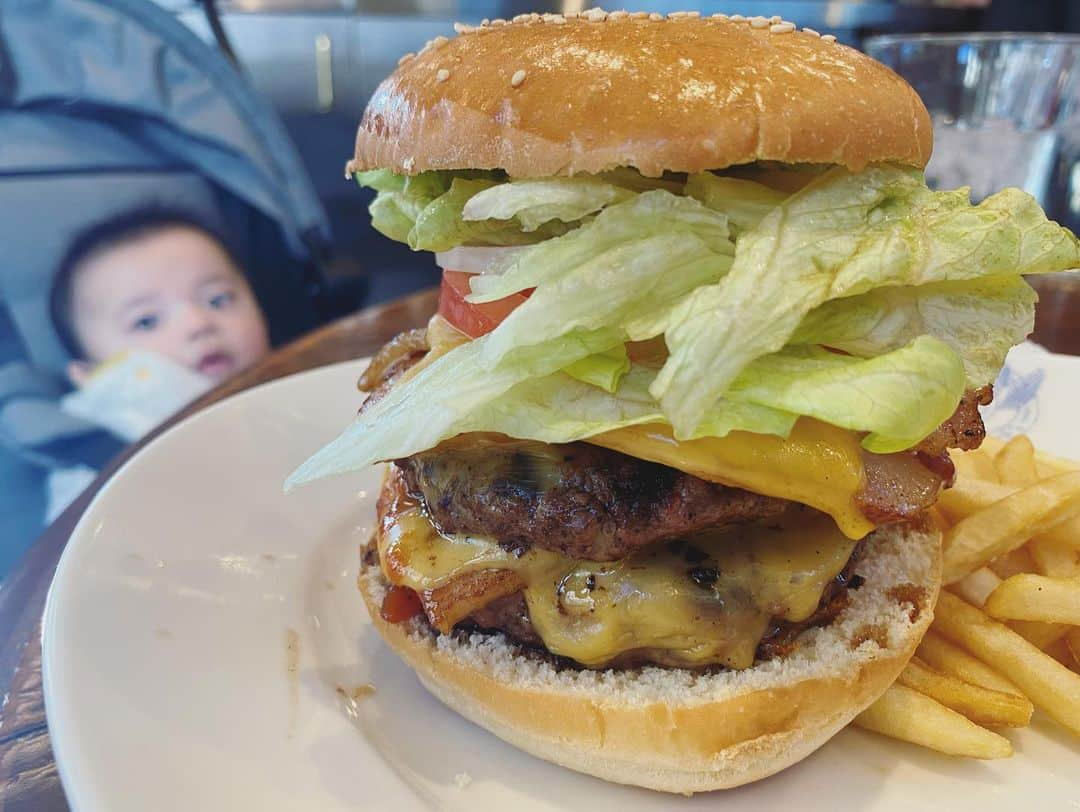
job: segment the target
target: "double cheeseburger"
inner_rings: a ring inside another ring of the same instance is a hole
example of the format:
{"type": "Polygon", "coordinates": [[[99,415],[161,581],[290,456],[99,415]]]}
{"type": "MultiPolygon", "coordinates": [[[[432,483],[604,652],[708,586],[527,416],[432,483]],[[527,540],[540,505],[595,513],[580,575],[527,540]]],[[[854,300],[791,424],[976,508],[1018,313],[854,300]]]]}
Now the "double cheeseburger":
{"type": "Polygon", "coordinates": [[[1035,296],[1020,275],[1075,266],[1078,243],[1022,192],[1007,189],[974,206],[965,192],[929,191],[920,172],[931,152],[931,122],[915,91],[890,70],[852,49],[778,19],[590,12],[571,16],[529,14],[468,29],[405,57],[368,103],[346,173],[377,192],[371,207],[375,228],[417,250],[432,251],[444,272],[438,313],[425,328],[399,335],[376,355],[360,382],[369,394],[352,426],[295,472],[287,485],[387,462],[374,539],[363,551],[359,586],[377,630],[433,694],[457,712],[531,754],[608,780],[683,793],[735,786],[767,776],[807,756],[883,693],[908,660],[931,619],[940,581],[940,534],[926,512],[954,478],[948,450],[977,448],[985,433],[979,412],[1008,350],[1031,331],[1035,296]]]}

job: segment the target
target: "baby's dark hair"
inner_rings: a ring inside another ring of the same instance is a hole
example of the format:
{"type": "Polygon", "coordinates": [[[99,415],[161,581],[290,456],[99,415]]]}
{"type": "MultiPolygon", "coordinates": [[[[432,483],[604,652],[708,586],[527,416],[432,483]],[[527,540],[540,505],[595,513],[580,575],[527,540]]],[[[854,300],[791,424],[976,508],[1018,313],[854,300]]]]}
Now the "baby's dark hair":
{"type": "Polygon", "coordinates": [[[124,244],[138,240],[172,228],[181,227],[198,231],[219,244],[237,268],[241,267],[232,249],[221,233],[200,216],[186,209],[153,205],[129,210],[94,224],[76,235],[64,256],[53,279],[49,299],[50,319],[65,350],[75,359],[84,359],[86,354],[74,328],[73,291],[75,278],[80,268],[88,261],[124,244]]]}

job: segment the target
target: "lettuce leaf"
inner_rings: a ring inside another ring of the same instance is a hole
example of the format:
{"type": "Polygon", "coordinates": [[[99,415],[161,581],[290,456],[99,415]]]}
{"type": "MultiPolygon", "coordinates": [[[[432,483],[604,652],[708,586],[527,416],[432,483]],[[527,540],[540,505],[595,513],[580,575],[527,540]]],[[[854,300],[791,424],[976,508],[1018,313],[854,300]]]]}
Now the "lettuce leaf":
{"type": "Polygon", "coordinates": [[[414,250],[442,251],[461,245],[528,245],[564,233],[573,227],[560,221],[547,222],[527,232],[516,219],[490,219],[467,221],[463,218],[463,209],[471,198],[485,190],[504,185],[502,173],[475,171],[461,172],[431,171],[412,176],[399,176],[384,170],[356,173],[356,180],[361,185],[376,189],[378,193],[369,208],[373,226],[387,237],[407,244],[414,250]]]}
{"type": "MultiPolygon", "coordinates": [[[[647,391],[656,371],[633,364],[612,393],[559,372],[544,376],[528,378],[507,387],[506,381],[521,374],[501,369],[496,379],[479,370],[475,362],[477,340],[449,352],[414,377],[399,384],[382,400],[363,412],[341,435],[298,468],[286,481],[286,490],[318,478],[356,470],[379,461],[394,459],[436,446],[439,442],[462,433],[483,431],[551,443],[573,442],[607,431],[643,423],[667,423],[657,403],[647,391]],[[449,386],[446,392],[432,386],[449,386]]],[[[725,401],[710,410],[705,422],[717,437],[736,430],[788,436],[798,416],[761,405],[725,401]]]]}
{"type": "Polygon", "coordinates": [[[864,447],[881,453],[913,447],[953,412],[964,388],[992,381],[1009,349],[1031,330],[1034,295],[1019,275],[1080,266],[1080,248],[1072,233],[1048,221],[1029,195],[1009,189],[972,206],[965,190],[932,193],[915,170],[875,165],[857,175],[840,168],[800,173],[786,186],[707,174],[648,179],[629,169],[593,177],[510,182],[499,172],[432,172],[406,178],[383,172],[363,173],[357,179],[380,192],[371,208],[379,228],[419,248],[536,243],[498,261],[493,274],[474,277],[469,302],[487,302],[530,288],[532,295],[491,333],[432,359],[360,415],[341,437],[290,476],[289,485],[427,449],[460,432],[489,431],[548,442],[569,442],[640,422],[671,425],[677,437],[722,436],[733,429],[786,436],[800,414],[866,434],[864,447]],[[669,352],[660,371],[628,363],[624,343],[662,336],[669,352]]]}
{"type": "Polygon", "coordinates": [[[619,167],[603,172],[596,176],[606,182],[637,193],[658,190],[662,190],[677,195],[683,194],[686,180],[686,176],[679,173],[666,173],[660,177],[647,177],[643,175],[636,169],[629,167],[619,167]]]}
{"type": "Polygon", "coordinates": [[[793,347],[759,358],[747,367],[729,389],[726,398],[817,418],[832,425],[868,433],[861,444],[870,451],[884,454],[909,448],[921,441],[954,412],[965,388],[964,364],[958,355],[940,340],[921,335],[902,348],[868,359],[833,353],[817,347],[793,347]]]}
{"type": "Polygon", "coordinates": [[[985,279],[940,282],[917,286],[884,287],[851,298],[832,300],[811,311],[801,323],[789,343],[795,345],[810,344],[824,345],[861,357],[879,355],[902,347],[920,335],[934,336],[949,346],[963,360],[968,386],[974,388],[994,382],[1011,347],[1023,341],[1033,329],[1036,293],[1020,276],[996,276],[985,279]]]}
{"type": "MultiPolygon", "coordinates": [[[[632,364],[612,393],[550,369],[570,356],[584,357],[610,338],[599,333],[579,333],[529,350],[490,372],[477,363],[486,337],[458,346],[394,388],[382,399],[360,414],[341,436],[302,465],[286,482],[287,489],[316,478],[354,470],[379,461],[400,458],[433,447],[443,440],[467,432],[497,432],[520,438],[552,443],[572,442],[626,426],[648,423],[671,425],[649,390],[656,371],[632,364]]],[[[732,387],[731,396],[716,403],[708,411],[697,436],[723,436],[734,430],[787,436],[801,414],[854,430],[870,432],[863,444],[872,451],[885,452],[910,447],[943,421],[954,409],[965,383],[960,358],[935,339],[925,336],[896,351],[869,360],[834,354],[815,348],[792,348],[754,362],[732,387]]]]}
{"type": "MultiPolygon", "coordinates": [[[[691,199],[679,197],[663,191],[650,191],[606,208],[591,222],[559,238],[546,241],[507,259],[503,264],[497,264],[484,275],[473,280],[470,303],[488,302],[571,275],[581,274],[584,266],[607,251],[650,236],[690,234],[702,241],[713,254],[730,258],[736,251],[729,235],[726,217],[691,199]]],[[[622,283],[615,268],[614,275],[604,280],[613,289],[622,283]]]]}
{"type": "Polygon", "coordinates": [[[362,412],[339,437],[314,455],[289,476],[285,484],[286,490],[319,477],[358,469],[376,462],[410,455],[433,447],[443,440],[460,433],[466,417],[476,413],[520,382],[549,376],[580,359],[605,351],[619,343],[619,337],[611,330],[573,332],[553,341],[520,349],[511,354],[497,370],[484,369],[478,361],[493,333],[458,346],[427,364],[414,375],[391,388],[384,397],[362,412]]]}
{"type": "Polygon", "coordinates": [[[762,219],[783,202],[790,195],[753,181],[707,173],[691,174],[685,188],[685,194],[701,202],[708,207],[724,213],[728,217],[733,231],[737,235],[758,225],[762,219]]]}
{"type": "Polygon", "coordinates": [[[631,364],[625,344],[620,344],[609,350],[584,358],[569,365],[561,371],[575,379],[600,388],[609,393],[614,393],[623,375],[630,370],[631,364]]]}
{"type": "Polygon", "coordinates": [[[517,219],[524,231],[531,233],[552,220],[574,222],[594,213],[605,207],[633,196],[633,192],[588,176],[569,178],[526,180],[500,184],[472,196],[461,211],[465,221],[517,219]]]}
{"type": "MultiPolygon", "coordinates": [[[[692,234],[672,232],[633,240],[611,247],[574,269],[538,285],[528,299],[510,314],[491,335],[480,361],[487,368],[493,368],[518,348],[553,339],[573,330],[590,330],[605,327],[621,329],[621,340],[627,337],[624,325],[667,304],[673,304],[696,287],[713,282],[726,272],[730,264],[729,257],[716,254],[699,238],[692,234]]],[[[634,340],[650,337],[637,335],[634,340]]]]}
{"type": "MultiPolygon", "coordinates": [[[[560,374],[519,384],[484,407],[463,418],[461,431],[495,431],[519,438],[554,443],[571,442],[628,426],[651,423],[668,425],[658,405],[647,391],[656,371],[633,364],[612,394],[560,374]]],[[[710,410],[706,420],[709,436],[723,436],[732,431],[746,431],[787,437],[797,419],[796,415],[756,404],[724,401],[710,410]]]]}
{"type": "Polygon", "coordinates": [[[857,295],[885,285],[914,285],[951,280],[1058,270],[1078,264],[1080,253],[1075,236],[1047,220],[1029,195],[1009,189],[973,207],[967,201],[967,192],[930,192],[917,171],[878,165],[855,175],[840,167],[826,172],[784,202],[738,240],[735,259],[729,273],[716,284],[697,289],[671,318],[665,334],[671,355],[651,388],[680,437],[691,435],[712,403],[724,394],[741,371],[758,357],[780,351],[789,341],[808,312],[832,299],[857,295]]]}

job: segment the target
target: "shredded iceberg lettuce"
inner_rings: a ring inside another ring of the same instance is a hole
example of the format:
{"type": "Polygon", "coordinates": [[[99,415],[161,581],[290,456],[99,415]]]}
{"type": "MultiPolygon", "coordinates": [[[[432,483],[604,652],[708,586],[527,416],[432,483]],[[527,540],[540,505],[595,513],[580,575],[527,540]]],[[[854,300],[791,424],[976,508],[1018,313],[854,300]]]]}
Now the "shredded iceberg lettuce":
{"type": "Polygon", "coordinates": [[[665,335],[671,354],[651,390],[681,437],[692,434],[711,404],[726,392],[740,372],[755,359],[783,349],[810,311],[829,301],[857,295],[883,286],[916,285],[953,280],[1060,270],[1077,264],[1077,240],[1070,232],[1047,220],[1032,198],[1017,190],[1006,190],[973,207],[967,201],[967,192],[930,192],[917,171],[877,165],[855,175],[839,167],[823,174],[784,202],[739,238],[731,271],[716,284],[699,288],[673,317],[665,335]]]}
{"type": "Polygon", "coordinates": [[[369,208],[374,228],[390,238],[407,244],[414,250],[443,251],[461,245],[513,246],[531,244],[566,232],[571,227],[559,219],[538,224],[527,230],[515,219],[493,219],[466,220],[462,213],[470,200],[486,190],[498,187],[504,179],[499,173],[478,171],[462,173],[431,171],[412,176],[397,176],[385,169],[356,173],[355,178],[360,185],[375,189],[378,193],[369,208]]]}
{"type": "Polygon", "coordinates": [[[548,442],[569,442],[637,423],[665,423],[682,439],[745,431],[786,436],[800,415],[859,432],[869,451],[890,452],[913,447],[951,414],[965,389],[993,381],[1009,349],[1032,330],[1035,295],[1021,275],[1080,267],[1080,244],[1071,232],[1047,220],[1033,198],[1012,188],[972,206],[966,190],[933,193],[915,170],[879,164],[856,174],[840,168],[800,175],[799,184],[782,185],[708,174],[647,179],[628,169],[593,177],[513,181],[493,172],[427,173],[405,179],[386,172],[362,173],[358,180],[379,192],[371,210],[378,229],[417,248],[444,249],[460,245],[529,245],[473,280],[469,301],[481,304],[529,289],[532,294],[491,333],[433,358],[360,415],[345,433],[291,475],[288,485],[425,450],[463,431],[491,431],[548,442]],[[624,343],[662,337],[669,354],[650,366],[631,364],[624,343]]]}
{"type": "Polygon", "coordinates": [[[594,213],[611,204],[619,202],[633,196],[633,192],[591,177],[580,177],[554,180],[527,180],[495,185],[471,197],[462,209],[462,216],[466,221],[487,220],[517,220],[525,232],[532,232],[551,221],[574,222],[594,213]]]}
{"type": "Polygon", "coordinates": [[[582,359],[567,366],[562,371],[573,378],[601,389],[609,393],[614,393],[621,379],[632,368],[625,344],[620,344],[612,349],[582,359]]]}
{"type": "Polygon", "coordinates": [[[822,345],[862,357],[871,357],[899,348],[923,334],[938,338],[959,355],[964,363],[968,387],[976,388],[993,382],[1003,365],[1008,351],[1026,338],[1034,328],[1035,291],[1019,276],[1000,275],[983,279],[939,282],[915,286],[882,287],[851,298],[831,300],[812,311],[802,320],[788,345],[822,345]]]}

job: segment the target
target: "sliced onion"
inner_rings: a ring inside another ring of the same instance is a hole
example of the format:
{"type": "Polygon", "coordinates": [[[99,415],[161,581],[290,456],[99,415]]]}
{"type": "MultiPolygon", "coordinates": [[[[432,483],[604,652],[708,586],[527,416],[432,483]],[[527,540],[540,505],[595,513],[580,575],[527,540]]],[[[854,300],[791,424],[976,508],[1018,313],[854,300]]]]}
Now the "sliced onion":
{"type": "Polygon", "coordinates": [[[495,272],[491,266],[495,265],[497,261],[502,260],[522,251],[523,247],[485,247],[459,246],[448,251],[436,253],[436,263],[445,270],[454,270],[469,273],[481,274],[495,272]]]}

